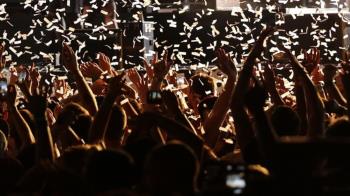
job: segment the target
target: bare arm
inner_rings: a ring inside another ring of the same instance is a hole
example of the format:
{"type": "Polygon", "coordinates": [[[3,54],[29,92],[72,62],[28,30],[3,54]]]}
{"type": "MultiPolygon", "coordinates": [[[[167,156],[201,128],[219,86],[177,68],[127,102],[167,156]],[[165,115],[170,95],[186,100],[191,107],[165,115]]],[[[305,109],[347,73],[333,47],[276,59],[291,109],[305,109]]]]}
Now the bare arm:
{"type": "Polygon", "coordinates": [[[72,48],[65,44],[63,48],[63,63],[66,68],[74,75],[77,85],[79,92],[81,102],[83,107],[84,107],[88,110],[91,115],[93,115],[97,112],[98,108],[96,100],[94,95],[84,78],[81,72],[78,67],[78,63],[77,62],[76,57],[72,48]]]}
{"type": "Polygon", "coordinates": [[[219,96],[203,125],[206,134],[205,135],[206,142],[212,149],[215,145],[220,132],[219,129],[226,117],[227,113],[230,108],[231,103],[237,75],[237,71],[233,62],[230,56],[226,54],[222,48],[217,51],[217,57],[218,55],[220,69],[225,73],[228,77],[223,93],[219,96]]]}
{"type": "Polygon", "coordinates": [[[251,123],[247,114],[244,107],[244,98],[247,93],[249,88],[249,84],[252,76],[253,66],[255,64],[255,60],[261,53],[263,49],[263,45],[264,41],[272,30],[273,29],[269,29],[264,32],[260,35],[259,39],[249,55],[248,58],[244,64],[241,72],[240,72],[236,87],[233,96],[231,107],[232,114],[234,118],[238,140],[239,145],[243,149],[250,143],[255,136],[253,130],[251,123]]]}
{"type": "Polygon", "coordinates": [[[103,142],[105,133],[106,131],[113,105],[117,96],[121,94],[122,92],[123,83],[125,82],[123,78],[125,76],[123,75],[119,75],[111,80],[111,82],[109,86],[109,91],[108,93],[104,99],[102,106],[96,114],[93,122],[89,132],[89,143],[93,143],[94,144],[98,143],[103,142]]]}
{"type": "Polygon", "coordinates": [[[335,82],[334,81],[337,74],[337,67],[332,65],[326,65],[324,69],[323,68],[324,78],[324,88],[327,94],[329,99],[333,99],[337,101],[340,104],[344,106],[346,106],[347,102],[346,100],[339,90],[335,82]]]}
{"type": "Polygon", "coordinates": [[[295,73],[299,79],[300,79],[303,84],[303,89],[305,96],[307,113],[308,121],[308,135],[311,136],[318,136],[323,135],[324,131],[324,108],[323,103],[312,81],[308,75],[304,67],[300,64],[296,58],[289,50],[285,50],[289,57],[291,61],[291,63],[294,68],[295,73]]]}
{"type": "Polygon", "coordinates": [[[22,143],[21,148],[23,148],[31,144],[35,144],[35,139],[31,129],[30,128],[28,124],[22,116],[18,110],[15,104],[17,94],[15,86],[9,84],[8,88],[7,101],[9,112],[10,117],[14,123],[13,124],[20,138],[22,143]]]}
{"type": "Polygon", "coordinates": [[[29,98],[29,107],[31,111],[34,116],[36,128],[36,136],[37,159],[38,161],[43,160],[45,160],[54,161],[55,157],[56,157],[54,152],[53,141],[51,135],[50,127],[49,127],[46,115],[47,101],[45,97],[38,95],[34,95],[29,98]]]}

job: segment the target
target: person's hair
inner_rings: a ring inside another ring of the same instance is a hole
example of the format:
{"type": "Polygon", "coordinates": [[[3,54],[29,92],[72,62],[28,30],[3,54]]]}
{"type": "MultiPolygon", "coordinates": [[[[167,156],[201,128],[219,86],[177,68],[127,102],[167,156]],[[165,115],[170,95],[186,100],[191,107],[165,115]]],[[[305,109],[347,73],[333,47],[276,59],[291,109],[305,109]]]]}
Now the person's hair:
{"type": "Polygon", "coordinates": [[[194,76],[192,76],[190,82],[191,80],[190,90],[194,93],[200,96],[200,99],[202,99],[210,95],[214,95],[215,91],[216,91],[216,87],[215,83],[214,78],[211,77],[207,75],[202,74],[198,74],[194,76]]]}
{"type": "Polygon", "coordinates": [[[88,130],[89,130],[92,123],[92,120],[90,115],[88,111],[80,105],[76,103],[70,103],[66,105],[65,105],[61,112],[58,115],[56,123],[60,124],[64,124],[66,123],[71,126],[71,127],[78,136],[86,141],[87,141],[88,137],[88,130]]]}
{"type": "MultiPolygon", "coordinates": [[[[347,117],[341,117],[331,122],[326,131],[326,133],[327,137],[344,138],[349,138],[350,136],[350,123],[347,117]]],[[[350,164],[350,160],[348,156],[347,156],[343,153],[331,153],[328,155],[327,166],[327,167],[334,168],[338,168],[342,169],[338,171],[342,172],[347,173],[350,164]]]]}
{"type": "Polygon", "coordinates": [[[114,105],[111,113],[110,118],[105,136],[107,140],[108,139],[111,140],[120,139],[123,134],[127,124],[127,117],[125,112],[123,108],[117,105],[114,105]]]}
{"type": "Polygon", "coordinates": [[[205,98],[202,100],[201,101],[198,106],[198,109],[201,119],[204,119],[205,117],[206,111],[211,111],[214,106],[215,103],[217,99],[218,98],[214,96],[210,96],[210,97],[205,98]]]}
{"type": "Polygon", "coordinates": [[[77,118],[74,123],[71,124],[71,127],[77,135],[85,141],[88,141],[88,138],[89,130],[91,126],[92,122],[92,118],[90,115],[82,114],[80,115],[78,115],[77,118]]]}
{"type": "Polygon", "coordinates": [[[332,122],[331,123],[328,127],[326,131],[326,135],[330,137],[350,137],[350,123],[348,119],[349,118],[343,117],[341,118],[339,118],[332,122]]]}
{"type": "Polygon", "coordinates": [[[287,136],[298,135],[300,131],[301,125],[301,121],[297,113],[291,108],[287,106],[276,106],[276,107],[272,109],[271,115],[270,119],[274,129],[279,136],[287,136]]]}
{"type": "Polygon", "coordinates": [[[101,150],[101,147],[96,145],[85,145],[87,144],[83,145],[71,146],[64,150],[63,154],[58,158],[57,162],[56,162],[58,166],[73,173],[75,173],[79,175],[83,175],[83,171],[86,164],[87,159],[91,153],[101,150]]]}
{"type": "Polygon", "coordinates": [[[199,170],[199,163],[197,158],[195,154],[191,148],[187,145],[179,142],[171,142],[167,144],[159,146],[152,150],[150,154],[146,160],[145,167],[145,176],[147,184],[147,189],[151,194],[160,195],[168,195],[174,193],[185,194],[193,194],[195,190],[196,186],[196,182],[199,170]]]}
{"type": "Polygon", "coordinates": [[[131,156],[127,153],[121,150],[117,151],[111,150],[105,150],[92,153],[87,162],[85,176],[88,184],[96,194],[102,191],[106,191],[118,189],[128,189],[132,187],[133,183],[134,162],[131,156]]]}

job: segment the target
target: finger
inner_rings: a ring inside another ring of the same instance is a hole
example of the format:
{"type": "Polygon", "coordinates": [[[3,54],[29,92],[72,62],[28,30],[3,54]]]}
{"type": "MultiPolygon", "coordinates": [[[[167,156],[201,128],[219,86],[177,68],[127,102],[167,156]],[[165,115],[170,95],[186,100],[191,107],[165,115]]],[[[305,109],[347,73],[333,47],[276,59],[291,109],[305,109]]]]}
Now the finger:
{"type": "Polygon", "coordinates": [[[155,64],[158,62],[158,53],[156,53],[158,52],[154,53],[152,62],[150,63],[154,65],[155,64]]]}
{"type": "Polygon", "coordinates": [[[163,59],[166,63],[168,59],[168,50],[165,50],[163,57],[163,59]]]}

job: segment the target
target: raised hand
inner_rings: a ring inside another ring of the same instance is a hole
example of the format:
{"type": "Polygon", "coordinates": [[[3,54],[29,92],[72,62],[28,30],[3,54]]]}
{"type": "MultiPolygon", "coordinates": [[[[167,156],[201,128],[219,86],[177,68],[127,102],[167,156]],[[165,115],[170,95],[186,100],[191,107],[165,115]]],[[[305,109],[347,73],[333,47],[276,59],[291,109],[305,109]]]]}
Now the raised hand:
{"type": "Polygon", "coordinates": [[[156,52],[153,56],[153,58],[151,62],[149,63],[144,59],[143,61],[144,67],[146,70],[146,71],[148,78],[153,78],[154,76],[154,72],[153,67],[152,65],[156,64],[158,61],[158,56],[156,52]]]}
{"type": "Polygon", "coordinates": [[[79,70],[76,56],[72,48],[65,43],[63,45],[62,55],[63,54],[62,58],[63,64],[68,70],[74,72],[78,72],[79,70]]]}
{"type": "Polygon", "coordinates": [[[32,81],[39,81],[40,74],[36,68],[36,67],[35,63],[31,63],[33,64],[31,65],[29,71],[29,75],[32,81]]]}
{"type": "Polygon", "coordinates": [[[299,62],[295,56],[293,55],[289,49],[284,48],[284,50],[286,54],[290,60],[294,70],[295,74],[303,74],[307,73],[307,71],[305,67],[300,63],[299,62]]]}
{"type": "Polygon", "coordinates": [[[305,67],[309,74],[310,74],[319,66],[320,62],[320,52],[317,48],[313,48],[310,53],[309,55],[305,49],[304,52],[304,62],[301,64],[305,67]]]}
{"type": "Polygon", "coordinates": [[[57,77],[54,83],[55,95],[55,97],[59,98],[63,98],[67,93],[68,89],[67,84],[65,80],[59,80],[57,77]]]}
{"type": "Polygon", "coordinates": [[[98,79],[101,75],[103,72],[103,70],[95,63],[91,62],[87,62],[80,65],[80,69],[84,77],[92,78],[94,80],[98,79]]]}
{"type": "Polygon", "coordinates": [[[275,74],[271,67],[267,62],[266,64],[264,64],[263,81],[263,82],[265,86],[265,87],[269,87],[274,88],[276,87],[275,78],[275,74]]]}
{"type": "Polygon", "coordinates": [[[235,80],[237,76],[237,70],[233,61],[230,55],[231,54],[226,54],[225,50],[221,48],[219,48],[216,52],[217,58],[218,56],[219,65],[218,65],[221,71],[222,71],[229,77],[233,77],[235,80]]]}
{"type": "Polygon", "coordinates": [[[109,85],[108,88],[108,94],[113,94],[111,95],[117,96],[123,94],[124,91],[123,88],[125,84],[125,73],[123,73],[119,75],[110,79],[109,85]]]}
{"type": "Polygon", "coordinates": [[[104,71],[108,71],[106,72],[111,73],[112,69],[111,63],[109,57],[108,57],[103,53],[99,53],[99,67],[104,71]]]}
{"type": "Polygon", "coordinates": [[[154,69],[153,68],[154,74],[154,78],[158,80],[158,81],[162,81],[168,73],[172,64],[172,63],[168,61],[168,51],[165,51],[164,55],[163,56],[163,60],[162,60],[158,62],[153,65],[154,69]]]}
{"type": "Polygon", "coordinates": [[[5,67],[6,63],[6,60],[3,55],[5,50],[5,47],[3,43],[1,44],[0,45],[0,70],[1,70],[5,67]]]}
{"type": "Polygon", "coordinates": [[[273,31],[274,33],[274,28],[272,28],[268,27],[268,28],[263,30],[258,39],[256,43],[250,53],[246,61],[249,65],[253,65],[255,63],[255,59],[260,56],[260,55],[264,48],[264,43],[267,37],[272,34],[273,31]]]}
{"type": "Polygon", "coordinates": [[[11,75],[10,74],[10,79],[9,84],[14,85],[17,83],[18,79],[18,74],[16,68],[12,67],[11,66],[9,70],[11,75]]]}
{"type": "Polygon", "coordinates": [[[145,103],[147,102],[147,98],[148,88],[147,78],[141,78],[141,77],[137,71],[133,68],[128,70],[127,75],[132,82],[135,86],[139,96],[142,102],[145,103]]]}

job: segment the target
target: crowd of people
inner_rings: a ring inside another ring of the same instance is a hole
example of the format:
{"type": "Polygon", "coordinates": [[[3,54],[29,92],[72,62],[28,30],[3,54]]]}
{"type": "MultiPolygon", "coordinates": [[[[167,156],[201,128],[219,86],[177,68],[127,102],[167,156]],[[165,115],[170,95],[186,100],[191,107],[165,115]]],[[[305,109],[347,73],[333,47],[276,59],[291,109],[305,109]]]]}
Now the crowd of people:
{"type": "Polygon", "coordinates": [[[1,45],[0,49],[1,69],[9,69],[10,77],[2,76],[0,83],[1,102],[0,137],[0,195],[242,195],[331,195],[346,194],[350,192],[350,159],[346,151],[350,145],[349,101],[350,97],[350,62],[346,56],[340,65],[322,64],[317,48],[305,50],[304,60],[300,61],[285,47],[281,53],[289,62],[285,64],[259,61],[267,39],[275,29],[268,28],[261,32],[239,72],[231,56],[221,48],[217,49],[217,68],[226,76],[218,91],[217,80],[210,75],[213,70],[201,70],[191,75],[178,72],[173,67],[167,51],[163,52],[160,59],[155,55],[151,62],[144,62],[145,73],[133,68],[126,70],[114,70],[107,56],[99,52],[97,61],[81,62],[71,47],[65,43],[62,53],[62,63],[69,72],[69,77],[40,72],[34,64],[30,66],[20,65],[8,68],[3,56],[7,46],[1,45]],[[278,68],[292,72],[291,82],[276,73],[278,68]]]}

